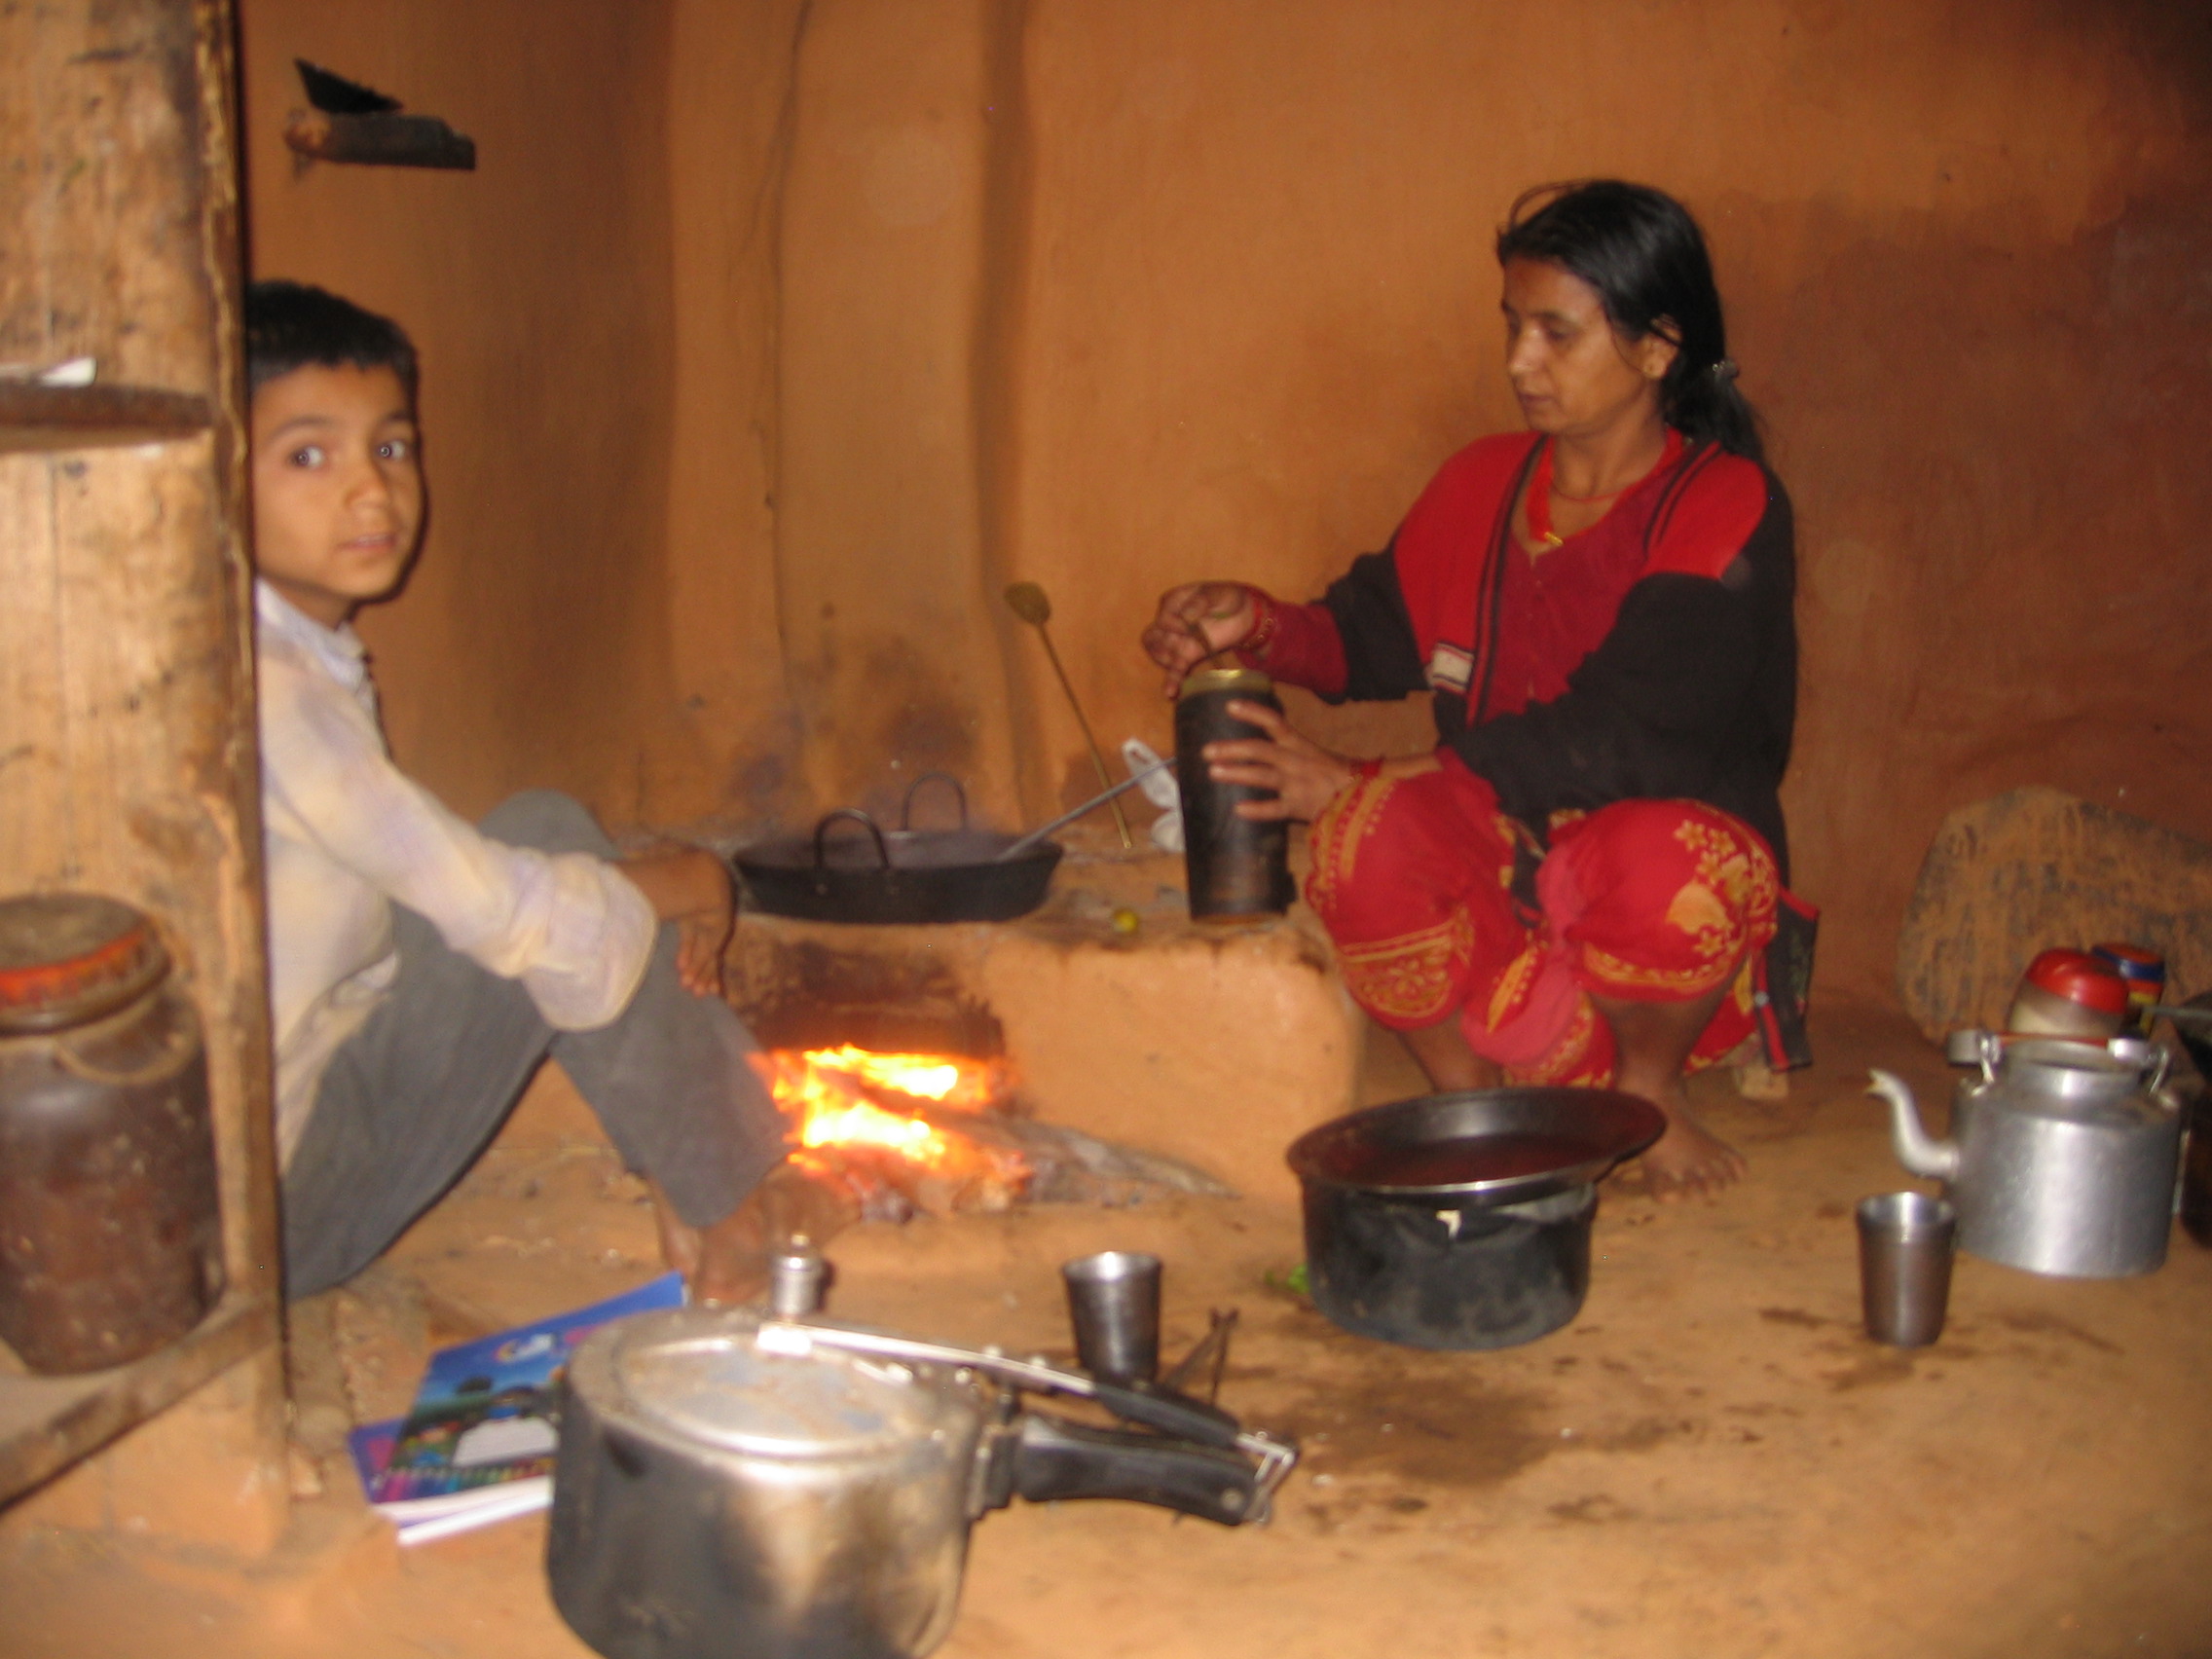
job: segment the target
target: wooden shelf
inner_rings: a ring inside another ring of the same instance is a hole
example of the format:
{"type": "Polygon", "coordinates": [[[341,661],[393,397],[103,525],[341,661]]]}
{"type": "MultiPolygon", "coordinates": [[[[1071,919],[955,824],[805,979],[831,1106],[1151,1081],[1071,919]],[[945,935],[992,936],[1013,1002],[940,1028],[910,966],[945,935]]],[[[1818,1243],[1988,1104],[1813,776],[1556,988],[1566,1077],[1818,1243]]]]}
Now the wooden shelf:
{"type": "Polygon", "coordinates": [[[0,454],[143,444],[194,435],[213,425],[213,413],[206,398],[161,388],[122,385],[54,387],[34,383],[0,382],[0,454]]]}
{"type": "Polygon", "coordinates": [[[10,1500],[186,1395],[223,1370],[278,1339],[277,1312],[273,1296],[233,1290],[198,1327],[168,1346],[129,1366],[72,1376],[36,1376],[18,1370],[12,1354],[5,1357],[10,1370],[0,1376],[0,1505],[10,1500]]]}

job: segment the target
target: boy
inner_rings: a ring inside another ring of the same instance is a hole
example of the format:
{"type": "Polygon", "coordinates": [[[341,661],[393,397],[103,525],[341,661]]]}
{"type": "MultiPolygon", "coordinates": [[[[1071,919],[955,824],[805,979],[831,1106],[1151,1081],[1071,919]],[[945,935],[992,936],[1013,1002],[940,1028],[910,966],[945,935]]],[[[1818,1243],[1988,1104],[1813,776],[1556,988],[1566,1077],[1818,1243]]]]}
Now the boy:
{"type": "Polygon", "coordinates": [[[755,1045],[718,994],[733,911],[727,873],[711,854],[687,848],[621,858],[580,804],[545,791],[512,798],[473,830],[390,763],[352,612],[397,589],[419,545],[425,493],[417,453],[415,350],[397,325],[316,288],[274,280],[252,286],[246,308],[263,791],[287,1295],[296,1299],[343,1281],[372,1261],[473,1161],[546,1055],[560,1059],[626,1161],[652,1181],[665,1252],[702,1301],[743,1300],[763,1282],[773,1208],[786,1225],[804,1221],[812,1188],[783,1161],[782,1121],[746,1060],[755,1045]]]}

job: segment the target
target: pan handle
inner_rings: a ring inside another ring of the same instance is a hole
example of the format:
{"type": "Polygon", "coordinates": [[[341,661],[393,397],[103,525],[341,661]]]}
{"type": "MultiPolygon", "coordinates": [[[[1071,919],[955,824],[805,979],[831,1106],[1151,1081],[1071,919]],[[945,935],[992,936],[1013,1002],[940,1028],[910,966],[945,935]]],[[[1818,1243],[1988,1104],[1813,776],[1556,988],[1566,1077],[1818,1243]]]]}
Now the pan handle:
{"type": "Polygon", "coordinates": [[[857,807],[842,807],[828,813],[818,823],[814,836],[815,869],[820,870],[826,866],[826,837],[831,824],[841,819],[856,821],[866,826],[874,842],[885,870],[892,868],[887,846],[882,830],[867,813],[857,807]]]}
{"type": "Polygon", "coordinates": [[[913,780],[903,797],[900,825],[902,830],[911,830],[911,804],[915,794],[924,785],[934,780],[949,784],[955,793],[959,805],[960,829],[965,831],[969,827],[969,810],[964,787],[958,778],[945,771],[938,770],[925,773],[913,780]]]}

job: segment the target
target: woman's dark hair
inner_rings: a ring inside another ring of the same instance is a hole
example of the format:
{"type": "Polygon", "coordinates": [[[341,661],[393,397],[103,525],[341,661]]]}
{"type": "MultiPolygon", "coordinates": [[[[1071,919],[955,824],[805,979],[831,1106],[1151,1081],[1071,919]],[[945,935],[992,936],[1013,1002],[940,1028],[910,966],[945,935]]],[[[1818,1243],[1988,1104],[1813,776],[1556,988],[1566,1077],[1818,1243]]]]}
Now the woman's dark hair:
{"type": "Polygon", "coordinates": [[[271,381],[307,366],[390,369],[401,382],[411,411],[416,406],[419,375],[416,351],[405,331],[392,321],[320,288],[288,280],[274,279],[256,282],[247,289],[244,308],[246,361],[249,395],[271,381]]]}
{"type": "Polygon", "coordinates": [[[1764,457],[1756,415],[1735,387],[1736,367],[1728,357],[1722,309],[1704,239],[1696,222],[1682,205],[1657,189],[1616,180],[1591,180],[1537,186],[1518,198],[1495,244],[1500,265],[1519,257],[1558,265],[1597,290],[1611,324],[1632,342],[1655,334],[1677,350],[1659,390],[1665,421],[1692,439],[1711,439],[1732,453],[1759,461],[1764,457]]]}

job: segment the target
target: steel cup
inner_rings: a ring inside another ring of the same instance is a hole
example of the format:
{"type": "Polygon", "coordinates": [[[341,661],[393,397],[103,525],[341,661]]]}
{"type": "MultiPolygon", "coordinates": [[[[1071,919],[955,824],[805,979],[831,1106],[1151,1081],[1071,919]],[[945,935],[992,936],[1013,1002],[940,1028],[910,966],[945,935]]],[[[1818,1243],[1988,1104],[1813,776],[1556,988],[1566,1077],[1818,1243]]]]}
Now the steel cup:
{"type": "Polygon", "coordinates": [[[1062,1268],[1080,1365],[1095,1379],[1123,1384],[1151,1382],[1158,1374],[1161,1265],[1160,1258],[1144,1253],[1109,1251],[1068,1261],[1062,1268]]]}
{"type": "Polygon", "coordinates": [[[1944,1325],[1957,1215],[1951,1203],[1910,1191],[1866,1198],[1857,1206],[1864,1325],[1871,1339],[1894,1346],[1914,1347],[1935,1343],[1944,1325]]]}

